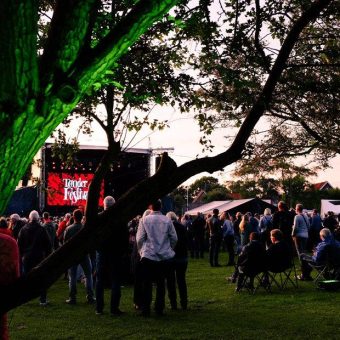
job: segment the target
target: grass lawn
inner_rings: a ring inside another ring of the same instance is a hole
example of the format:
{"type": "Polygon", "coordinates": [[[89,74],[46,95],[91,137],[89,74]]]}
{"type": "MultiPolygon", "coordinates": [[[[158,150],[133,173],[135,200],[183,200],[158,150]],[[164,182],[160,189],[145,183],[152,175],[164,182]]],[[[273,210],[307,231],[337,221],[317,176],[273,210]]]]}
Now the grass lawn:
{"type": "MultiPolygon", "coordinates": [[[[190,260],[187,275],[189,302],[187,311],[170,311],[167,298],[166,316],[160,317],[142,318],[134,311],[132,303],[132,286],[125,286],[122,291],[121,309],[127,313],[120,317],[113,317],[109,315],[107,302],[105,308],[106,314],[99,316],[95,315],[93,306],[86,304],[84,286],[78,285],[78,304],[74,306],[65,305],[65,300],[68,296],[67,282],[60,278],[48,291],[49,307],[40,307],[36,299],[10,312],[9,317],[11,339],[162,339],[319,339],[339,339],[340,292],[329,292],[317,290],[312,282],[299,282],[299,289],[290,287],[281,293],[274,287],[271,295],[260,288],[253,296],[247,292],[235,293],[235,285],[226,282],[225,277],[231,274],[232,268],[228,267],[210,268],[207,259],[190,260]]],[[[226,257],[224,253],[220,262],[226,264],[226,257]]],[[[109,301],[109,292],[106,292],[105,302],[109,301]]]]}

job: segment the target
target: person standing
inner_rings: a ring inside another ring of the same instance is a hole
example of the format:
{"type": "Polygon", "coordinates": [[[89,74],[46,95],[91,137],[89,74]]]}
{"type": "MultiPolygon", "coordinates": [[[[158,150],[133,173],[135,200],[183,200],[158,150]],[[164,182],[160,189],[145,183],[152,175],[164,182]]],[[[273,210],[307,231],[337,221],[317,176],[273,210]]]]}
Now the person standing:
{"type": "Polygon", "coordinates": [[[323,222],[323,226],[324,228],[328,228],[333,234],[336,227],[337,229],[338,223],[334,215],[334,212],[332,211],[328,211],[327,216],[324,220],[323,222]]]}
{"type": "Polygon", "coordinates": [[[51,220],[50,215],[48,212],[44,212],[43,215],[43,226],[46,230],[50,238],[50,239],[53,251],[54,250],[58,248],[58,243],[56,235],[56,224],[51,220]]]}
{"type": "Polygon", "coordinates": [[[308,250],[312,251],[314,247],[318,246],[317,245],[320,241],[320,235],[319,237],[320,232],[323,227],[322,224],[322,220],[319,214],[318,213],[317,209],[313,209],[310,226],[309,237],[309,245],[308,250]]]}
{"type": "Polygon", "coordinates": [[[211,267],[220,267],[219,260],[219,253],[221,245],[222,239],[222,223],[218,216],[219,212],[219,210],[217,209],[213,209],[213,216],[207,220],[207,225],[209,232],[210,239],[209,240],[209,259],[211,267]]]}
{"type": "Polygon", "coordinates": [[[10,221],[9,226],[12,231],[12,235],[17,241],[19,233],[21,229],[25,224],[26,223],[22,220],[21,219],[19,215],[15,213],[10,216],[10,221]]]}
{"type": "MultiPolygon", "coordinates": [[[[95,301],[93,295],[93,287],[92,268],[90,258],[88,254],[81,260],[80,264],[84,272],[87,295],[86,297],[89,304],[93,304],[95,301]]],[[[66,242],[79,232],[83,226],[81,222],[83,217],[83,213],[80,209],[76,209],[73,213],[74,223],[66,228],[64,235],[64,241],[66,242]]],[[[69,299],[65,300],[67,304],[74,305],[76,304],[76,298],[77,290],[76,286],[77,282],[78,264],[72,266],[69,270],[69,299]]]]}
{"type": "MultiPolygon", "coordinates": [[[[142,270],[141,259],[138,249],[136,239],[135,240],[131,256],[131,268],[134,275],[134,287],[133,298],[134,308],[137,310],[142,310],[143,296],[143,274],[142,270]]],[[[147,216],[152,212],[150,209],[146,209],[148,210],[145,210],[142,216],[139,220],[138,225],[136,232],[136,235],[139,227],[143,222],[143,219],[147,216]]]]}
{"type": "MultiPolygon", "coordinates": [[[[114,316],[119,316],[124,313],[119,308],[121,296],[121,287],[123,272],[123,257],[128,248],[129,238],[128,228],[120,227],[115,229],[114,236],[103,242],[97,251],[96,256],[96,314],[98,315],[103,314],[104,304],[104,277],[106,272],[108,272],[111,285],[110,313],[114,316]]],[[[104,210],[107,210],[115,204],[115,199],[111,196],[106,196],[104,199],[104,210]]]]}
{"type": "Polygon", "coordinates": [[[280,201],[278,204],[278,211],[276,211],[273,215],[272,224],[274,229],[280,229],[283,234],[283,239],[289,247],[290,248],[292,253],[294,253],[294,246],[291,234],[292,234],[292,229],[295,213],[288,210],[288,206],[287,205],[284,201],[280,201]]]}
{"type": "Polygon", "coordinates": [[[177,241],[177,235],[173,224],[170,219],[161,213],[161,200],[151,203],[149,207],[152,211],[149,215],[142,219],[137,232],[136,237],[137,246],[141,257],[141,264],[143,287],[142,315],[146,317],[150,315],[150,309],[152,298],[152,281],[156,282],[156,290],[155,311],[157,315],[163,315],[165,303],[165,278],[169,265],[169,261],[175,256],[174,248],[177,241]]]}
{"type": "Polygon", "coordinates": [[[204,256],[204,242],[205,230],[206,222],[202,214],[203,213],[198,212],[196,217],[193,221],[192,223],[193,237],[193,253],[196,259],[205,257],[204,256]]]}
{"type": "Polygon", "coordinates": [[[297,253],[300,259],[300,254],[305,253],[307,248],[308,235],[310,226],[308,216],[306,216],[303,212],[303,205],[301,204],[297,204],[296,207],[296,211],[297,215],[294,218],[293,228],[292,231],[292,235],[295,245],[297,253]]]}
{"type": "Polygon", "coordinates": [[[268,248],[271,244],[270,236],[270,232],[273,228],[272,218],[271,211],[268,207],[264,211],[264,215],[261,217],[260,222],[260,237],[263,244],[268,248]]]}
{"type": "Polygon", "coordinates": [[[182,224],[178,222],[178,218],[174,212],[170,211],[165,215],[170,218],[175,228],[178,240],[174,249],[175,255],[172,261],[170,270],[167,276],[167,282],[168,294],[172,310],[177,310],[177,304],[176,283],[177,281],[178,292],[179,290],[180,304],[182,309],[186,311],[188,302],[187,293],[186,274],[188,263],[188,241],[187,230],[182,224]]]}
{"type": "Polygon", "coordinates": [[[71,214],[70,213],[66,213],[62,221],[59,224],[57,230],[56,235],[59,241],[59,243],[61,246],[64,242],[64,235],[65,229],[69,226],[69,222],[71,218],[71,214]]]}
{"type": "Polygon", "coordinates": [[[240,228],[240,224],[242,220],[242,214],[241,212],[237,212],[235,216],[235,219],[233,223],[234,231],[234,236],[235,240],[237,243],[237,252],[238,254],[241,249],[241,243],[240,228]]]}
{"type": "Polygon", "coordinates": [[[229,259],[227,265],[228,266],[233,266],[235,265],[234,260],[235,255],[234,246],[234,240],[235,242],[234,233],[234,228],[229,213],[224,213],[224,217],[225,219],[223,223],[222,229],[223,239],[225,246],[229,255],[229,259]]]}
{"type": "Polygon", "coordinates": [[[252,227],[249,221],[249,216],[248,214],[244,214],[242,217],[242,219],[239,225],[241,241],[241,247],[243,247],[248,244],[250,239],[249,238],[252,231],[252,227]]]}
{"type": "MultiPolygon", "coordinates": [[[[22,269],[24,274],[27,274],[30,270],[36,266],[45,258],[50,254],[52,250],[52,246],[47,232],[45,228],[43,228],[39,221],[40,219],[38,211],[32,210],[29,215],[29,221],[20,231],[18,237],[18,245],[22,262],[22,269]]],[[[48,304],[46,291],[43,291],[40,296],[40,305],[45,306],[48,304]]]]}

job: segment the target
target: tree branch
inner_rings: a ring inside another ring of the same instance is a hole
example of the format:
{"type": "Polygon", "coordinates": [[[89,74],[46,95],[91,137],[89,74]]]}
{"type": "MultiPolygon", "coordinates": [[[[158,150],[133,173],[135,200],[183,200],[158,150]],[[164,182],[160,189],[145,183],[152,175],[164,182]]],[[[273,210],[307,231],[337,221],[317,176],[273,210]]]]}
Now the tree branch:
{"type": "Polygon", "coordinates": [[[120,151],[121,151],[120,142],[112,142],[113,136],[110,138],[108,135],[109,143],[108,149],[105,153],[100,162],[96,170],[88,191],[88,195],[86,207],[86,220],[89,225],[92,226],[96,224],[95,221],[97,217],[98,205],[102,181],[107,173],[109,168],[112,161],[117,158],[120,151]]]}
{"type": "Polygon", "coordinates": [[[255,46],[261,58],[264,69],[268,72],[270,72],[270,64],[268,59],[264,52],[264,51],[260,43],[259,38],[262,26],[261,10],[260,1],[261,0],[257,0],[255,1],[256,15],[255,37],[255,46]]]}
{"type": "Polygon", "coordinates": [[[156,21],[166,14],[170,8],[174,6],[178,0],[140,0],[135,6],[110,32],[95,48],[88,52],[82,54],[79,58],[73,69],[69,73],[69,77],[73,79],[78,85],[79,89],[85,90],[99,78],[103,76],[106,70],[111,69],[115,66],[117,61],[140,36],[156,21]]]}
{"type": "MultiPolygon", "coordinates": [[[[38,2],[34,0],[21,1],[3,0],[0,3],[0,63],[1,67],[0,88],[0,112],[11,110],[14,114],[27,104],[25,100],[36,96],[39,87],[38,76],[37,53],[37,39],[38,31],[37,24],[38,2]]],[[[5,131],[9,126],[1,126],[1,131],[5,131]]]]}
{"type": "Polygon", "coordinates": [[[70,67],[77,59],[85,43],[88,43],[89,29],[92,29],[93,18],[96,14],[98,2],[97,0],[58,0],[53,15],[46,45],[41,59],[40,68],[40,73],[41,83],[46,86],[49,82],[53,81],[54,77],[60,77],[59,73],[66,73],[70,67]]]}

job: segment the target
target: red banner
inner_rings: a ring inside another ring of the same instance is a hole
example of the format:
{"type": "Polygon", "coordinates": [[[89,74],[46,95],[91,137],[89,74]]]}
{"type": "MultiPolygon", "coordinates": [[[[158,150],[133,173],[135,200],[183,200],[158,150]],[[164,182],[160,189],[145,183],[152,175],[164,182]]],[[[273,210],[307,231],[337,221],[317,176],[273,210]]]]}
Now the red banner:
{"type": "MultiPolygon", "coordinates": [[[[92,173],[84,174],[79,174],[57,173],[49,173],[47,181],[47,205],[56,206],[85,206],[87,201],[88,189],[94,175],[92,173]]],[[[101,192],[100,193],[99,205],[103,206],[104,186],[102,182],[101,192]]]]}

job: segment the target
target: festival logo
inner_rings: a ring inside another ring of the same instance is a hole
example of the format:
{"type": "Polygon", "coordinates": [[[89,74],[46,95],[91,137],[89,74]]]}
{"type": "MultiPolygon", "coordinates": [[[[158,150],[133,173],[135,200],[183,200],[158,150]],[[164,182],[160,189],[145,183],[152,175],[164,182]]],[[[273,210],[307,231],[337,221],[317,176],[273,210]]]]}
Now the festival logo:
{"type": "MultiPolygon", "coordinates": [[[[87,199],[89,186],[93,178],[94,174],[78,174],[56,173],[49,173],[48,178],[47,200],[47,204],[53,206],[59,205],[74,206],[85,206],[87,199]]],[[[99,205],[103,205],[104,188],[102,182],[102,186],[100,196],[99,205]]]]}

